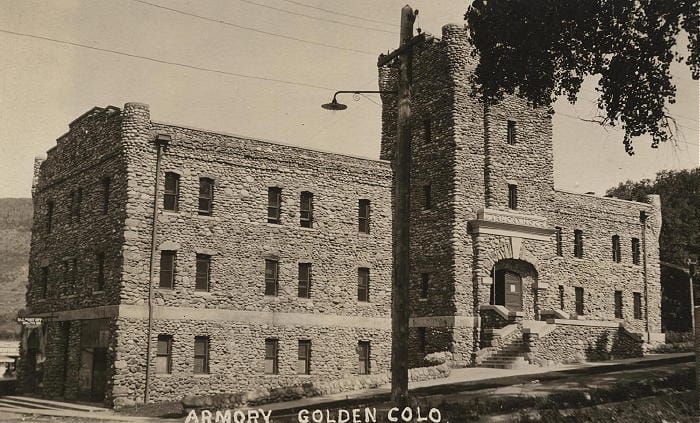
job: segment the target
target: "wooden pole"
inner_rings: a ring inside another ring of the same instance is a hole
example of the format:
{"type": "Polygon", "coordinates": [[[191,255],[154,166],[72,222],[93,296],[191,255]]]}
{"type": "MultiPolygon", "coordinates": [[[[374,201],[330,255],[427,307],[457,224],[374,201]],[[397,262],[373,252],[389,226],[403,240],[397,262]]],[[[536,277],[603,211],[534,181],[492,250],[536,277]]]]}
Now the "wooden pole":
{"type": "Polygon", "coordinates": [[[405,45],[412,39],[415,16],[412,8],[406,4],[401,11],[400,50],[399,58],[400,64],[400,72],[398,84],[398,115],[397,124],[398,136],[393,164],[394,170],[395,204],[392,222],[393,239],[392,316],[392,354],[391,358],[392,378],[391,398],[393,403],[401,407],[408,406],[408,356],[410,255],[409,251],[410,233],[410,180],[411,158],[411,135],[409,126],[411,115],[411,94],[410,86],[412,49],[405,45]]]}

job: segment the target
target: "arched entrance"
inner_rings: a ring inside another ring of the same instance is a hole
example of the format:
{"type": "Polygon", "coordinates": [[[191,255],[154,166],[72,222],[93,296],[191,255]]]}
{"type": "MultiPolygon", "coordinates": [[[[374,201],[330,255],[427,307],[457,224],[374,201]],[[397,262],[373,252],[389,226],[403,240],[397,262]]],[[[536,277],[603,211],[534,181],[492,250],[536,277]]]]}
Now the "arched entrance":
{"type": "Polygon", "coordinates": [[[526,261],[518,259],[506,258],[508,259],[502,259],[495,263],[492,269],[491,276],[493,282],[491,288],[491,304],[503,306],[513,312],[524,312],[525,319],[535,319],[538,311],[537,308],[536,288],[537,284],[537,273],[533,265],[526,261]]]}

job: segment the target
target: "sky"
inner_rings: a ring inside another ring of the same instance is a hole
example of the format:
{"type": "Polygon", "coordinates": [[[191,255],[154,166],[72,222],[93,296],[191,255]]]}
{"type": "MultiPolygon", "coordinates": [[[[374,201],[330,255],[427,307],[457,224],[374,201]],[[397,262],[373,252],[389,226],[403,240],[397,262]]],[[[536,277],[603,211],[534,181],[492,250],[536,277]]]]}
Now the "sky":
{"type": "MultiPolygon", "coordinates": [[[[42,156],[68,128],[68,123],[94,106],[121,106],[128,101],[148,103],[154,120],[370,158],[379,158],[381,116],[378,96],[342,99],[350,107],[341,113],[321,110],[335,90],[377,90],[377,55],[397,47],[400,13],[405,1],[337,0],[112,0],[0,0],[0,197],[30,197],[34,156],[42,156]]],[[[555,104],[554,131],[555,185],[560,190],[600,193],[624,180],[653,179],[658,170],[694,168],[700,165],[698,126],[698,85],[684,65],[674,65],[671,72],[678,87],[677,102],[669,107],[681,128],[677,143],[666,143],[652,150],[649,138],[635,139],[635,156],[627,156],[622,145],[623,132],[578,119],[596,116],[594,83],[588,80],[576,106],[560,100],[555,104]]],[[[462,23],[467,1],[421,0],[410,3],[420,11],[417,26],[439,37],[443,24],[462,23]]]]}

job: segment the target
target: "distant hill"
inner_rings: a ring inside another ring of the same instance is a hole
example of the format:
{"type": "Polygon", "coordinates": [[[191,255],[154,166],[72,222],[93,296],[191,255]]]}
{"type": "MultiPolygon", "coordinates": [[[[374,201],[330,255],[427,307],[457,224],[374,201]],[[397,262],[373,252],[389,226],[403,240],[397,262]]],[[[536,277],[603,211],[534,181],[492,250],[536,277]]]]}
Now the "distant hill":
{"type": "Polygon", "coordinates": [[[33,208],[31,199],[23,198],[0,198],[0,339],[7,339],[16,338],[19,334],[20,328],[16,321],[16,312],[25,306],[25,294],[28,275],[28,265],[30,245],[33,208]]]}

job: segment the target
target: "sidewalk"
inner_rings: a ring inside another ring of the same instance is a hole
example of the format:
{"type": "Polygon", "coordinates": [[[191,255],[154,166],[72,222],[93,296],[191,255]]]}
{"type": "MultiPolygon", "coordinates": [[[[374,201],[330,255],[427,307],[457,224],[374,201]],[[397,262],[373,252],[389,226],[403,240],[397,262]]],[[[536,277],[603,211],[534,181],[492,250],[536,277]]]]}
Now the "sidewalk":
{"type": "MultiPolygon", "coordinates": [[[[509,369],[469,368],[452,369],[450,376],[446,378],[410,383],[409,388],[415,395],[433,397],[434,402],[456,396],[504,395],[538,391],[543,393],[552,391],[552,386],[562,389],[573,389],[571,381],[566,379],[589,379],[597,377],[596,384],[604,379],[609,382],[617,381],[619,376],[611,377],[610,374],[616,372],[636,372],[642,375],[649,375],[649,368],[665,366],[671,368],[682,363],[687,366],[694,361],[694,353],[651,354],[645,357],[601,362],[576,364],[546,368],[509,369]]],[[[71,403],[64,403],[20,397],[0,397],[0,421],[14,421],[15,416],[23,415],[31,419],[21,421],[55,421],[48,416],[68,418],[72,421],[133,422],[182,422],[184,418],[151,418],[123,415],[108,409],[93,407],[89,410],[85,407],[71,403]],[[42,418],[34,416],[47,416],[42,418]]],[[[327,408],[347,408],[356,404],[388,402],[390,397],[390,385],[385,385],[377,388],[325,396],[313,397],[292,401],[260,405],[252,408],[261,408],[274,411],[273,417],[277,417],[296,414],[300,409],[327,408]]]]}
{"type": "MultiPolygon", "coordinates": [[[[674,364],[694,361],[695,353],[669,353],[667,354],[651,354],[644,357],[556,366],[546,368],[536,367],[520,369],[467,368],[451,369],[451,375],[445,378],[409,383],[409,391],[416,395],[444,394],[502,388],[534,381],[554,380],[579,375],[586,375],[647,368],[667,364],[674,364]]],[[[359,391],[354,391],[324,396],[306,398],[298,400],[260,405],[259,408],[275,411],[274,415],[297,413],[301,409],[344,407],[354,403],[379,402],[389,400],[391,388],[388,384],[377,388],[359,391]]]]}

